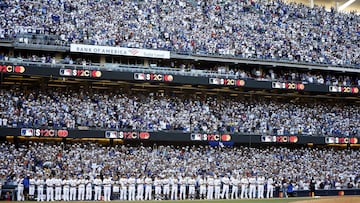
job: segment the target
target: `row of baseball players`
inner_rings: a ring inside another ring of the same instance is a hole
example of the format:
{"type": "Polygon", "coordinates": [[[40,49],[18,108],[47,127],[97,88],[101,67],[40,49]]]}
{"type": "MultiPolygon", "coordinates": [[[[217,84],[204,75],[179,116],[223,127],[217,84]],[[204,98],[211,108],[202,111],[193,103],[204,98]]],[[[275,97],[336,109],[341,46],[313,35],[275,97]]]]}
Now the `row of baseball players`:
{"type": "MultiPolygon", "coordinates": [[[[75,175],[71,177],[49,176],[44,177],[40,175],[34,178],[29,177],[29,196],[34,197],[37,190],[36,201],[47,201],[62,200],[66,201],[81,200],[99,200],[110,201],[112,193],[115,198],[132,201],[137,200],[153,200],[153,195],[155,200],[167,199],[176,200],[193,199],[197,198],[204,199],[215,199],[264,198],[265,188],[266,186],[266,198],[272,198],[274,193],[274,187],[276,183],[272,177],[266,179],[262,176],[227,176],[208,175],[206,176],[185,176],[183,175],[178,177],[165,175],[147,176],[124,175],[120,177],[116,176],[112,178],[108,175],[101,176],[99,175],[93,178],[75,175]]],[[[24,178],[21,175],[17,180],[17,201],[24,201],[24,178]]]]}

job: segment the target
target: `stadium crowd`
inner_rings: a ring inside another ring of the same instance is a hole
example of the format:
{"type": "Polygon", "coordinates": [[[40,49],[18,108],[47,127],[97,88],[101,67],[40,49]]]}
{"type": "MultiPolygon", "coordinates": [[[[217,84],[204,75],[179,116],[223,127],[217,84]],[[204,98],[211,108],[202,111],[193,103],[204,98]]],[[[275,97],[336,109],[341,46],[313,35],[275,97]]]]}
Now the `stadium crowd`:
{"type": "Polygon", "coordinates": [[[222,96],[216,97],[210,97],[191,95],[185,96],[169,94],[149,93],[133,93],[123,90],[97,92],[97,91],[88,92],[83,90],[67,90],[59,88],[44,90],[27,90],[15,89],[9,90],[1,89],[0,94],[0,126],[21,127],[41,127],[70,128],[84,127],[108,129],[119,129],[155,131],[179,130],[185,132],[206,132],[210,133],[221,132],[256,134],[290,135],[359,136],[359,126],[360,114],[359,107],[355,104],[327,103],[319,101],[314,103],[287,102],[277,101],[259,96],[251,98],[234,98],[222,96]]]}
{"type": "Polygon", "coordinates": [[[18,146],[10,143],[1,143],[0,154],[4,159],[0,164],[1,182],[6,185],[11,184],[18,186],[18,201],[23,199],[22,193],[27,187],[31,196],[42,197],[37,200],[59,200],[63,198],[73,200],[99,200],[103,193],[105,200],[109,200],[111,192],[118,194],[121,200],[152,199],[152,194],[157,199],[165,198],[170,199],[204,198],[208,199],[231,198],[256,198],[273,197],[275,187],[278,192],[286,188],[285,193],[290,190],[287,186],[291,185],[291,191],[302,190],[309,190],[311,180],[316,189],[331,189],[360,188],[360,164],[354,160],[360,155],[358,150],[340,150],[325,148],[303,148],[293,149],[282,147],[255,148],[242,146],[233,148],[202,146],[198,147],[192,146],[181,147],[177,146],[155,146],[151,147],[118,145],[114,146],[102,146],[92,143],[58,144],[31,142],[18,146]],[[46,198],[40,193],[44,194],[46,188],[46,198]],[[195,187],[197,192],[191,191],[195,187]],[[34,191],[41,191],[37,195],[34,191]],[[176,193],[171,192],[176,188],[176,193]]]}
{"type": "Polygon", "coordinates": [[[130,47],[168,50],[180,53],[215,54],[231,55],[246,58],[281,60],[337,65],[360,65],[360,33],[359,29],[360,17],[354,13],[339,13],[333,10],[327,11],[322,7],[309,8],[302,4],[286,4],[281,1],[240,0],[236,1],[224,0],[197,1],[175,0],[135,0],[131,1],[93,0],[81,0],[75,1],[65,0],[21,1],[2,0],[0,6],[0,38],[15,37],[21,33],[42,34],[53,34],[60,37],[60,42],[130,47]]]}

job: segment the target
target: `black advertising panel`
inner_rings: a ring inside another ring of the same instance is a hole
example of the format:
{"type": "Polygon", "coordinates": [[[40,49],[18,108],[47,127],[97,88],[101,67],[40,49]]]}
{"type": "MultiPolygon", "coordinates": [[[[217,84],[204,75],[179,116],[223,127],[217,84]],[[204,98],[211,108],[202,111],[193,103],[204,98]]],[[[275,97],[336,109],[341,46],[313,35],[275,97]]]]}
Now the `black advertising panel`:
{"type": "Polygon", "coordinates": [[[174,71],[167,73],[160,73],[155,70],[149,69],[145,72],[140,69],[136,72],[136,67],[130,72],[111,71],[103,68],[91,69],[91,67],[87,67],[66,65],[53,67],[51,64],[32,65],[8,65],[0,64],[0,72],[5,74],[32,75],[48,77],[66,77],[96,80],[107,80],[122,81],[143,82],[169,83],[178,84],[201,85],[228,87],[244,87],[250,89],[265,89],[269,90],[273,89],[295,91],[321,92],[326,93],[348,94],[359,95],[359,87],[353,86],[336,86],[320,84],[311,84],[299,82],[265,81],[250,79],[237,79],[221,77],[184,75],[186,73],[182,73],[174,71]]]}
{"type": "Polygon", "coordinates": [[[88,130],[66,129],[38,128],[4,128],[0,128],[0,136],[14,136],[54,138],[102,138],[140,141],[143,140],[158,141],[181,142],[208,143],[206,142],[232,142],[238,144],[287,144],[300,145],[312,143],[313,144],[359,144],[359,139],[355,137],[308,136],[296,135],[285,136],[263,135],[227,134],[229,133],[186,133],[174,131],[146,132],[148,131],[115,130],[102,130],[98,129],[88,130]]]}

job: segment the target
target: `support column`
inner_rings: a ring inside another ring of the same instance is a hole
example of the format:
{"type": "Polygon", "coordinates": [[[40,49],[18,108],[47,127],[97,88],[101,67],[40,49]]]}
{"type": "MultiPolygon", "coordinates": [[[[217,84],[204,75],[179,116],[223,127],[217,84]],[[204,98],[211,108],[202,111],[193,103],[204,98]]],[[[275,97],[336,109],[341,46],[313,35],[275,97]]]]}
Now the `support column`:
{"type": "Polygon", "coordinates": [[[314,0],[309,0],[310,6],[310,8],[314,8],[314,0]]]}

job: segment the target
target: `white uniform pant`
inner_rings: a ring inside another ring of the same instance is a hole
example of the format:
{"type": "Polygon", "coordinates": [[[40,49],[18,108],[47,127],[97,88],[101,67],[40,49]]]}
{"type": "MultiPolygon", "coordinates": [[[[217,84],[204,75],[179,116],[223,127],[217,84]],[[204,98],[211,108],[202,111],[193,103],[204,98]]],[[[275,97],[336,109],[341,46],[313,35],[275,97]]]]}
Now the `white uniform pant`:
{"type": "Polygon", "coordinates": [[[273,198],[274,186],[272,185],[268,185],[267,187],[267,191],[266,198],[273,198]]]}
{"type": "Polygon", "coordinates": [[[215,186],[215,199],[220,199],[220,186],[215,186]]]}
{"type": "Polygon", "coordinates": [[[176,185],[172,185],[171,188],[171,200],[177,200],[178,190],[178,186],[176,185]]]}
{"type": "Polygon", "coordinates": [[[143,200],[144,198],[144,185],[140,184],[142,185],[138,185],[137,188],[137,197],[136,195],[137,200],[143,200]]]}
{"type": "Polygon", "coordinates": [[[186,198],[186,186],[182,185],[180,186],[180,190],[179,199],[181,200],[185,200],[186,198]]]}
{"type": "Polygon", "coordinates": [[[238,186],[232,186],[232,188],[231,199],[238,199],[238,186]]]}
{"type": "Polygon", "coordinates": [[[76,200],[76,188],[74,187],[70,187],[70,199],[71,201],[76,200]]]}
{"type": "Polygon", "coordinates": [[[152,186],[150,185],[146,185],[145,188],[145,200],[152,200],[152,186]]]}
{"type": "Polygon", "coordinates": [[[85,188],[86,187],[82,186],[80,188],[79,186],[78,193],[78,200],[83,201],[84,201],[85,197],[85,188]]]}
{"type": "Polygon", "coordinates": [[[61,194],[62,194],[61,187],[62,186],[58,187],[60,186],[56,186],[55,189],[55,200],[59,201],[60,200],[62,199],[61,194]]]}
{"type": "Polygon", "coordinates": [[[170,190],[170,186],[169,185],[165,185],[163,188],[163,195],[167,197],[168,198],[169,198],[170,190]]]}
{"type": "Polygon", "coordinates": [[[258,198],[264,198],[264,185],[258,185],[258,198]]]}
{"type": "Polygon", "coordinates": [[[94,200],[100,200],[101,198],[101,186],[95,186],[95,191],[94,200]]]}
{"type": "Polygon", "coordinates": [[[194,200],[195,196],[195,186],[194,185],[190,185],[189,187],[188,198],[193,198],[194,200]]]}
{"type": "Polygon", "coordinates": [[[256,185],[250,185],[249,192],[249,198],[251,199],[256,197],[256,185]]]}
{"type": "Polygon", "coordinates": [[[127,198],[127,187],[122,187],[120,190],[120,200],[125,200],[126,202],[127,198]]]}
{"type": "Polygon", "coordinates": [[[128,197],[129,201],[135,201],[135,185],[131,185],[133,186],[129,186],[129,190],[128,197]]]}
{"type": "Polygon", "coordinates": [[[207,197],[208,200],[212,200],[213,199],[214,187],[215,186],[208,186],[207,197]]]}
{"type": "Polygon", "coordinates": [[[200,198],[206,197],[206,186],[205,185],[201,185],[200,188],[199,195],[200,193],[200,198]]]}
{"type": "Polygon", "coordinates": [[[86,200],[92,200],[92,189],[91,185],[89,186],[87,186],[86,189],[86,200]]]}
{"type": "Polygon", "coordinates": [[[64,201],[69,201],[70,199],[70,191],[69,187],[64,187],[63,192],[63,197],[64,201]]]}
{"type": "Polygon", "coordinates": [[[29,194],[30,196],[34,196],[35,192],[35,185],[30,185],[29,188],[29,194]]]}
{"type": "Polygon", "coordinates": [[[226,198],[227,200],[229,197],[229,185],[224,185],[223,188],[221,196],[222,199],[226,198]]]}
{"type": "Polygon", "coordinates": [[[24,187],[18,187],[17,190],[17,201],[24,201],[24,193],[23,195],[24,191],[24,187]]]}
{"type": "Polygon", "coordinates": [[[104,186],[104,201],[110,201],[111,191],[111,186],[104,186]]]}
{"type": "Polygon", "coordinates": [[[248,190],[247,185],[241,185],[241,194],[240,198],[243,199],[244,198],[248,198],[248,190]]]}
{"type": "Polygon", "coordinates": [[[160,200],[161,194],[161,186],[155,186],[155,200],[160,200]]]}
{"type": "Polygon", "coordinates": [[[53,187],[47,187],[46,192],[47,196],[46,200],[49,201],[54,201],[54,191],[53,187]]]}
{"type": "Polygon", "coordinates": [[[37,201],[44,201],[44,197],[43,193],[44,187],[42,186],[38,186],[37,189],[37,201]]]}

